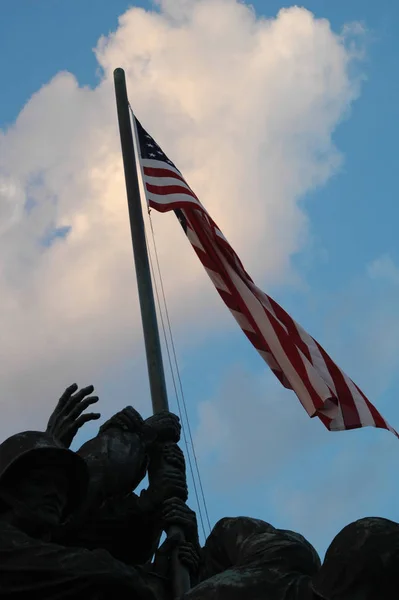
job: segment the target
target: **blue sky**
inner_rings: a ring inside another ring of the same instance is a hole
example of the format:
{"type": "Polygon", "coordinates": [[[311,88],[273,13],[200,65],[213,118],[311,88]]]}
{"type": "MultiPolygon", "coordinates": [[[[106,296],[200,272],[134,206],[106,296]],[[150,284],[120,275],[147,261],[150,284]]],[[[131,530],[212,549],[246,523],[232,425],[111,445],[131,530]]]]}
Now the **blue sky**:
{"type": "MultiPolygon", "coordinates": [[[[399,427],[398,391],[399,343],[398,283],[399,245],[397,239],[397,147],[399,115],[397,62],[399,42],[395,34],[399,13],[399,5],[392,1],[307,1],[302,4],[318,18],[328,19],[335,33],[351,22],[363,23],[363,59],[352,67],[364,77],[360,95],[333,133],[333,142],[344,156],[342,165],[325,184],[309,191],[298,201],[309,221],[309,239],[290,257],[302,284],[276,283],[267,289],[302,325],[316,337],[365,391],[393,426],[399,427]],[[368,335],[370,325],[376,336],[368,335]]],[[[203,431],[205,421],[200,418],[215,400],[219,413],[235,411],[240,426],[229,424],[228,455],[218,447],[204,451],[199,440],[200,461],[211,522],[227,514],[248,514],[303,532],[322,553],[335,533],[350,520],[372,513],[397,520],[395,471],[397,442],[389,433],[374,430],[329,434],[317,421],[309,421],[293,395],[282,391],[231,319],[227,328],[197,336],[182,356],[182,372],[193,430],[203,431]],[[251,430],[255,439],[240,459],[233,446],[246,445],[251,430]],[[219,478],[211,467],[214,460],[228,476],[219,478]],[[281,397],[281,403],[269,405],[271,397],[281,397]]],[[[2,83],[0,106],[0,127],[7,131],[32,95],[62,70],[74,74],[80,86],[96,87],[102,78],[93,50],[101,36],[117,29],[119,16],[132,5],[153,10],[152,3],[98,0],[37,0],[3,0],[0,27],[0,72],[2,83]]],[[[124,357],[97,375],[103,398],[118,396],[117,409],[129,402],[130,388],[148,394],[140,357],[133,366],[128,349],[124,357]]],[[[285,4],[270,0],[252,2],[258,16],[274,17],[285,4]]],[[[49,246],[56,234],[49,232],[44,238],[49,246]]],[[[113,412],[109,402],[103,413],[113,412]]],[[[64,222],[57,231],[68,231],[64,222]]],[[[178,332],[178,341],[184,340],[184,333],[178,332]]],[[[211,291],[204,299],[213,298],[211,291]]]]}

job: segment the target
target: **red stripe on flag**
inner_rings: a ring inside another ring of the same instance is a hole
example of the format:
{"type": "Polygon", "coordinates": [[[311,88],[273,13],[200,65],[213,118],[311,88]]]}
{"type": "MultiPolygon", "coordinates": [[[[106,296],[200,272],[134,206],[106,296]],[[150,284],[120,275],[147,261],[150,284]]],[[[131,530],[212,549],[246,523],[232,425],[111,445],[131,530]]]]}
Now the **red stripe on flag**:
{"type": "MultiPolygon", "coordinates": [[[[222,278],[225,285],[229,290],[241,312],[245,315],[253,329],[256,331],[259,339],[259,348],[265,349],[266,343],[257,323],[243,299],[236,289],[210,242],[210,237],[203,227],[198,227],[199,218],[198,215],[199,210],[192,210],[185,208],[182,210],[187,219],[191,224],[207,254],[214,261],[214,269],[222,278]]],[[[300,356],[297,348],[290,342],[287,334],[282,327],[271,314],[269,318],[264,308],[258,300],[257,300],[273,328],[282,346],[284,351],[294,368],[298,373],[312,400],[315,410],[322,408],[322,402],[313,387],[310,381],[304,364],[300,356]]],[[[278,359],[274,357],[278,365],[279,363],[278,359]]]]}
{"type": "Polygon", "coordinates": [[[186,183],[183,177],[175,172],[169,169],[143,166],[144,175],[155,178],[157,177],[164,178],[174,178],[186,183]]]}
{"type": "Polygon", "coordinates": [[[195,194],[185,187],[177,185],[159,186],[152,184],[146,182],[146,187],[149,193],[165,196],[176,194],[183,194],[187,195],[196,199],[195,194]]]}

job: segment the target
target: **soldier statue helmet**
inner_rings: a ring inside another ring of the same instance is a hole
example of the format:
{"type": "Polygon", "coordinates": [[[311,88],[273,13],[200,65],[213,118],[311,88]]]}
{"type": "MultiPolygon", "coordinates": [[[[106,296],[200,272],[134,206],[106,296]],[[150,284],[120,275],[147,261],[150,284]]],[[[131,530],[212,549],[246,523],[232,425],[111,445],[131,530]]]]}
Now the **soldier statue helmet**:
{"type": "Polygon", "coordinates": [[[19,481],[27,477],[35,469],[48,469],[49,475],[56,470],[64,475],[68,483],[66,505],[62,517],[63,522],[79,509],[85,499],[88,482],[88,474],[85,461],[72,451],[63,447],[52,437],[46,433],[35,431],[27,431],[11,436],[0,444],[0,512],[4,512],[5,507],[12,508],[13,498],[9,491],[19,481]]]}

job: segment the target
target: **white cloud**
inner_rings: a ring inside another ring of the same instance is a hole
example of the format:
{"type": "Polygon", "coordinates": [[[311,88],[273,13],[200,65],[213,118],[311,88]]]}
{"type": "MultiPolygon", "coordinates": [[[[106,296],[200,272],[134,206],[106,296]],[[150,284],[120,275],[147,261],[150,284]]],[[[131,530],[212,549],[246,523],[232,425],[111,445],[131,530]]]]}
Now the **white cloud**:
{"type": "Polygon", "coordinates": [[[396,503],[391,500],[397,495],[397,483],[392,474],[396,468],[397,438],[381,430],[358,431],[334,435],[330,443],[313,448],[312,459],[300,465],[300,477],[287,477],[280,480],[271,493],[272,500],[280,519],[286,527],[301,530],[312,539],[320,552],[324,552],[336,534],[349,523],[366,516],[379,516],[397,521],[398,515],[396,503]]]}
{"type": "MultiPolygon", "coordinates": [[[[0,252],[1,332],[0,361],[1,407],[9,416],[0,428],[3,435],[27,422],[37,427],[43,417],[34,410],[51,406],[53,392],[75,379],[87,381],[133,349],[131,344],[141,336],[133,272],[124,186],[113,93],[112,72],[116,66],[125,67],[132,104],[143,123],[178,165],[242,257],[249,270],[266,282],[279,283],[290,279],[290,256],[306,243],[308,220],[296,202],[305,192],[327,180],[339,165],[340,157],[330,137],[358,93],[358,81],[348,74],[355,51],[346,47],[342,38],[331,31],[329,23],[300,8],[283,9],[275,19],[258,18],[250,8],[236,0],[161,1],[159,13],[132,8],[122,16],[116,33],[101,39],[95,52],[102,74],[97,88],[80,87],[71,73],[59,73],[31,97],[13,125],[0,134],[0,252]],[[70,227],[70,233],[46,249],[40,242],[53,228],[70,227]]],[[[231,323],[173,218],[161,217],[156,222],[171,311],[178,315],[181,328],[190,314],[198,324],[217,314],[219,328],[231,323]]]]}
{"type": "Polygon", "coordinates": [[[395,264],[392,258],[387,254],[377,258],[368,265],[367,271],[370,278],[377,281],[378,285],[378,280],[382,280],[389,283],[397,285],[399,284],[399,268],[395,264]]]}
{"type": "Polygon", "coordinates": [[[325,430],[318,419],[310,420],[293,393],[284,389],[278,381],[270,376],[260,363],[262,375],[257,374],[237,365],[224,375],[224,380],[214,396],[199,405],[199,424],[196,434],[196,447],[206,469],[209,486],[217,490],[234,490],[243,486],[252,485],[261,478],[275,477],[277,472],[290,463],[299,450],[304,455],[311,446],[319,447],[325,437],[325,430]]]}
{"type": "MultiPolygon", "coordinates": [[[[399,364],[399,323],[398,316],[399,288],[399,268],[390,255],[386,254],[374,259],[365,267],[364,271],[342,286],[334,295],[322,294],[319,304],[324,306],[324,337],[327,341],[326,345],[332,356],[363,390],[371,400],[379,398],[390,388],[395,379],[399,364]]],[[[383,415],[390,421],[389,413],[383,415]]]]}

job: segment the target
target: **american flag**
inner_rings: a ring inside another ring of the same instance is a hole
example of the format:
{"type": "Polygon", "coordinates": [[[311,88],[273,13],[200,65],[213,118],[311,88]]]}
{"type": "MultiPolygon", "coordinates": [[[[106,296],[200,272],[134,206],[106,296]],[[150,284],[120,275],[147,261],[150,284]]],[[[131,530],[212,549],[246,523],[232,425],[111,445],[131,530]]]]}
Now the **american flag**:
{"type": "Polygon", "coordinates": [[[177,168],[135,117],[135,127],[139,153],[139,159],[148,205],[159,212],[174,211],[197,255],[224,302],[249,340],[276,376],[285,387],[294,391],[310,417],[318,417],[330,431],[354,429],[369,426],[387,429],[399,437],[397,433],[386,421],[355,383],[338,367],[318,342],[293,320],[281,306],[257,287],[244,268],[239,258],[177,168]]]}

